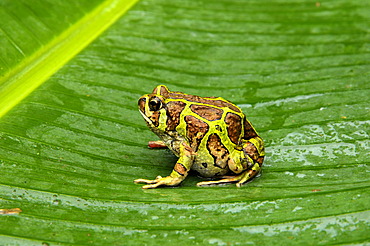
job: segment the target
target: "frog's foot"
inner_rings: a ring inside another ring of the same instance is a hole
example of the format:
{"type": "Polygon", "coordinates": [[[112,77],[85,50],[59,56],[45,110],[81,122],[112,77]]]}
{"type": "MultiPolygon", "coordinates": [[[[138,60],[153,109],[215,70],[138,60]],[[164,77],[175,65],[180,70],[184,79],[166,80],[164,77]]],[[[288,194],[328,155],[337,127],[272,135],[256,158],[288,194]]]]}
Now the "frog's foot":
{"type": "Polygon", "coordinates": [[[141,188],[145,189],[158,188],[156,187],[163,186],[176,186],[181,183],[182,179],[169,176],[165,177],[157,176],[155,180],[139,179],[134,180],[135,183],[145,183],[149,185],[145,185],[141,188]]]}
{"type": "Polygon", "coordinates": [[[260,167],[259,165],[255,165],[252,169],[247,170],[244,172],[238,175],[234,176],[223,176],[221,180],[211,181],[205,181],[197,183],[197,186],[201,186],[216,185],[220,184],[235,183],[236,181],[236,186],[239,187],[240,187],[245,183],[253,179],[260,171],[260,167]]]}
{"type": "Polygon", "coordinates": [[[159,140],[157,141],[149,141],[148,143],[148,147],[151,148],[167,148],[167,147],[164,143],[164,142],[159,140]]]}

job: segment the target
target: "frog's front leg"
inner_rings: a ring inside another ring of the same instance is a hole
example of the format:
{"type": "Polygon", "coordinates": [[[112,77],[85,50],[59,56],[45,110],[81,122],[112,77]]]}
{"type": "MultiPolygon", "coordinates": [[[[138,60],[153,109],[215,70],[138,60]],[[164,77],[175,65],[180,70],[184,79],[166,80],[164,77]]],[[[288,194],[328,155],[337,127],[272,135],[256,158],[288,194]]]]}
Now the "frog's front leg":
{"type": "Polygon", "coordinates": [[[157,141],[149,141],[148,143],[148,147],[151,148],[155,149],[156,148],[167,148],[167,147],[163,141],[159,140],[157,141]]]}
{"type": "Polygon", "coordinates": [[[184,143],[180,145],[180,151],[179,158],[173,170],[169,176],[165,177],[158,176],[155,180],[137,179],[133,182],[138,183],[144,183],[149,184],[142,187],[144,189],[156,188],[160,186],[176,186],[180,184],[186,177],[193,163],[195,153],[188,144],[184,143]]]}
{"type": "Polygon", "coordinates": [[[214,181],[209,181],[199,182],[196,186],[203,186],[208,185],[228,183],[237,182],[236,186],[239,187],[243,184],[252,179],[261,171],[261,167],[265,156],[263,140],[259,137],[257,137],[247,140],[243,140],[241,145],[241,149],[236,149],[232,152],[230,156],[230,160],[228,164],[230,170],[239,175],[234,176],[227,176],[220,180],[214,181]]]}

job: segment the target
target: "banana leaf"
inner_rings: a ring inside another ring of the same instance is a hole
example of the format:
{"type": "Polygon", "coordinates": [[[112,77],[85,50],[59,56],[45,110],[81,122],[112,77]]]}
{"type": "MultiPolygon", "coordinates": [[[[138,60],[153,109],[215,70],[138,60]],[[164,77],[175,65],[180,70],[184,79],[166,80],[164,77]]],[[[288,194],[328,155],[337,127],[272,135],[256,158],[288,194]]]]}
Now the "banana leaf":
{"type": "Polygon", "coordinates": [[[370,2],[357,0],[300,1],[296,0],[259,1],[235,0],[149,0],[133,1],[117,0],[61,1],[57,0],[21,1],[0,0],[0,7],[0,237],[0,245],[275,245],[365,245],[370,243],[369,230],[370,223],[369,132],[370,59],[369,32],[370,2]],[[192,173],[179,187],[142,190],[141,185],[132,183],[134,179],[169,175],[176,161],[175,156],[168,150],[147,149],[147,141],[158,139],[147,127],[137,109],[137,101],[140,96],[151,92],[158,84],[165,84],[172,90],[203,96],[222,96],[240,107],[265,141],[266,155],[262,175],[239,189],[233,184],[197,188],[196,183],[205,180],[192,173]]]}

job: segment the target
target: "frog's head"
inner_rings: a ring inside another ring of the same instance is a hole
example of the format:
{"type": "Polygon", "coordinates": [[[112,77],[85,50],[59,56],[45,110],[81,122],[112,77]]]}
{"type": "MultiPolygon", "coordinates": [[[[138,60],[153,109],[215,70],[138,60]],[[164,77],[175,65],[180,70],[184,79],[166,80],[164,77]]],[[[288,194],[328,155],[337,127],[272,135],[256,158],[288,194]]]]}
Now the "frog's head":
{"type": "Polygon", "coordinates": [[[170,93],[167,87],[163,85],[160,85],[155,88],[151,94],[147,94],[142,96],[138,101],[139,112],[140,112],[150,128],[154,129],[158,129],[164,131],[166,127],[167,121],[167,109],[165,101],[169,93],[170,93]]]}

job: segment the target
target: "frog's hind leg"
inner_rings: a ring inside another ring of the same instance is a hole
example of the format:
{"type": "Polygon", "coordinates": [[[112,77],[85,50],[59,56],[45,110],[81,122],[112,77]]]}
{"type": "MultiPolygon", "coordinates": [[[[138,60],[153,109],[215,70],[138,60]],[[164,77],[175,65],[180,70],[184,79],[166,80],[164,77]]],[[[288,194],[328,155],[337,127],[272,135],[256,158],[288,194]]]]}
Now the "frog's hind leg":
{"type": "Polygon", "coordinates": [[[236,183],[236,186],[239,187],[243,185],[245,183],[251,180],[255,177],[257,176],[261,169],[261,167],[257,162],[251,169],[247,170],[240,174],[235,176],[223,176],[222,179],[213,181],[205,181],[197,183],[197,186],[203,186],[214,185],[232,183],[236,183]]]}
{"type": "Polygon", "coordinates": [[[233,176],[229,176],[217,181],[206,181],[198,183],[197,186],[211,185],[227,183],[237,183],[236,186],[238,187],[254,178],[258,173],[260,173],[265,154],[262,139],[258,137],[247,140],[243,140],[240,148],[235,150],[231,153],[230,158],[228,165],[229,169],[237,175],[233,176]]]}

